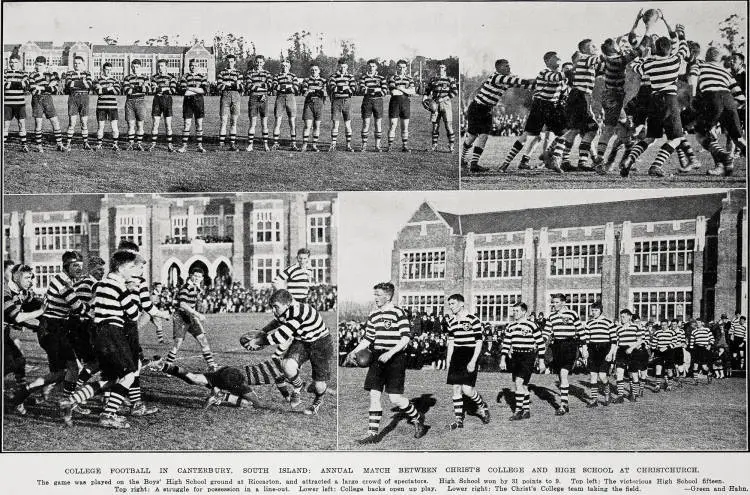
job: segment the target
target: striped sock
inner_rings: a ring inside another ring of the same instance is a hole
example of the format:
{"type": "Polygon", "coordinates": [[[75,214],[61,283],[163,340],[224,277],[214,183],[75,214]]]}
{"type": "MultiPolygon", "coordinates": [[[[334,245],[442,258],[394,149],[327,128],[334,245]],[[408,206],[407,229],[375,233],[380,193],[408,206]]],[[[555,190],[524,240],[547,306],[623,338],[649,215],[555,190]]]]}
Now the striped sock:
{"type": "Polygon", "coordinates": [[[523,405],[525,398],[525,394],[522,392],[516,391],[514,395],[515,395],[514,411],[517,412],[522,410],[523,409],[523,405]]]}
{"type": "Polygon", "coordinates": [[[351,146],[352,140],[352,133],[348,131],[344,133],[346,134],[345,135],[346,143],[348,147],[351,146]]]}
{"type": "Polygon", "coordinates": [[[182,138],[182,143],[185,147],[188,143],[189,139],[189,131],[183,131],[182,138]]]}
{"type": "Polygon", "coordinates": [[[368,140],[368,134],[364,132],[361,133],[362,144],[362,148],[366,148],[368,140]]]}
{"type": "Polygon", "coordinates": [[[76,382],[67,381],[63,381],[63,394],[65,398],[70,398],[71,394],[72,395],[76,388],[76,382]]]}
{"type": "Polygon", "coordinates": [[[202,146],[203,140],[203,129],[198,129],[196,132],[196,140],[198,145],[201,146],[202,146]]]}
{"type": "Polygon", "coordinates": [[[337,142],[338,136],[338,131],[333,131],[332,129],[331,134],[331,141],[334,146],[337,142]]]}
{"type": "Polygon", "coordinates": [[[295,133],[291,133],[290,136],[291,143],[289,143],[293,145],[296,143],[297,139],[296,132],[295,133]]]}
{"type": "Polygon", "coordinates": [[[245,367],[249,385],[258,385],[276,383],[277,385],[286,383],[281,366],[281,361],[277,359],[272,359],[254,365],[245,367]]]}
{"type": "Polygon", "coordinates": [[[248,133],[248,144],[251,145],[253,144],[255,137],[255,132],[249,130],[248,133]]]}
{"type": "Polygon", "coordinates": [[[71,128],[69,128],[67,132],[67,142],[66,146],[69,147],[71,146],[74,134],[74,130],[71,128]]]}
{"type": "Polygon", "coordinates": [[[590,159],[591,146],[591,142],[582,142],[579,146],[579,156],[578,167],[587,167],[590,159]]]}
{"type": "Polygon", "coordinates": [[[230,146],[234,147],[236,143],[236,136],[237,138],[236,132],[231,132],[230,135],[230,146]]]}
{"type": "Polygon", "coordinates": [[[463,144],[462,142],[461,158],[463,162],[465,162],[469,160],[469,156],[474,145],[470,145],[464,142],[463,144]]]}
{"type": "Polygon", "coordinates": [[[226,138],[226,134],[220,134],[219,137],[219,146],[222,147],[224,146],[226,138]]]}
{"type": "Polygon", "coordinates": [[[604,142],[600,139],[597,145],[596,151],[598,156],[602,156],[603,157],[606,152],[608,146],[608,142],[604,142]]]}
{"type": "Polygon", "coordinates": [[[173,364],[176,358],[177,354],[177,350],[175,349],[171,349],[166,358],[165,363],[167,365],[169,365],[173,364]]]}
{"type": "Polygon", "coordinates": [[[695,160],[695,153],[692,147],[685,137],[683,137],[680,143],[677,148],[683,152],[688,160],[691,161],[695,160]]]}
{"type": "Polygon", "coordinates": [[[127,137],[129,145],[133,145],[135,140],[135,133],[131,133],[129,131],[127,137]]]}
{"type": "Polygon", "coordinates": [[[620,396],[624,396],[625,392],[625,384],[623,380],[617,380],[617,395],[620,396]]]}
{"type": "Polygon", "coordinates": [[[208,348],[206,348],[202,350],[202,355],[208,366],[212,368],[216,366],[216,364],[212,351],[208,348]]]}
{"type": "Polygon", "coordinates": [[[39,146],[43,145],[42,144],[42,132],[43,131],[39,130],[35,132],[35,143],[39,146]]]}
{"type": "Polygon", "coordinates": [[[463,409],[464,407],[463,401],[463,397],[453,397],[453,410],[455,418],[457,422],[462,423],[464,418],[464,413],[463,409]]]}
{"type": "Polygon", "coordinates": [[[97,136],[97,146],[103,146],[104,135],[100,136],[97,136]]]}
{"type": "Polygon", "coordinates": [[[61,145],[62,143],[62,131],[58,129],[53,131],[54,138],[57,145],[61,145]]]}
{"type": "Polygon", "coordinates": [[[269,135],[267,131],[263,131],[265,132],[262,132],[262,139],[264,144],[267,145],[269,140],[269,135]]]}
{"type": "Polygon", "coordinates": [[[302,388],[303,384],[303,382],[298,373],[294,378],[288,379],[288,381],[296,391],[302,388]]]}
{"type": "Polygon", "coordinates": [[[279,143],[280,133],[275,131],[274,130],[273,137],[273,143],[274,145],[278,145],[279,143]]]}
{"type": "Polygon", "coordinates": [[[83,143],[86,144],[88,144],[89,139],[89,135],[88,128],[86,127],[82,127],[81,131],[83,143]]]}
{"type": "Polygon", "coordinates": [[[448,141],[450,145],[454,145],[455,143],[455,133],[451,131],[447,131],[447,135],[448,141]]]}
{"type": "Polygon", "coordinates": [[[85,403],[88,400],[93,397],[101,390],[101,385],[97,382],[85,385],[74,392],[70,397],[70,398],[74,403],[79,404],[85,403]]]}
{"type": "Polygon", "coordinates": [[[173,136],[171,133],[169,134],[167,134],[166,139],[167,144],[170,145],[172,144],[173,136]]]}
{"type": "Polygon", "coordinates": [[[156,144],[158,140],[158,131],[151,134],[151,138],[152,144],[156,144]]]}
{"type": "Polygon", "coordinates": [[[685,153],[682,149],[678,147],[676,151],[678,158],[679,163],[681,167],[685,167],[687,164],[687,158],[685,153]]]}
{"type": "Polygon", "coordinates": [[[389,148],[393,146],[393,144],[395,141],[395,133],[393,136],[389,134],[387,138],[387,140],[389,148]]]}
{"type": "Polygon", "coordinates": [[[313,134],[312,141],[313,145],[317,145],[319,141],[319,131],[314,131],[313,134]]]}
{"type": "Polygon", "coordinates": [[[406,408],[401,408],[401,412],[403,412],[407,417],[409,422],[413,421],[418,420],[419,416],[419,413],[414,406],[410,400],[406,408]]]}
{"type": "Polygon", "coordinates": [[[382,417],[382,410],[370,410],[368,414],[368,434],[374,435],[378,433],[380,424],[382,417]]]}
{"type": "Polygon", "coordinates": [[[573,143],[571,142],[564,142],[564,146],[561,154],[562,162],[565,163],[569,162],[571,152],[573,143]]]}
{"type": "Polygon", "coordinates": [[[481,395],[475,390],[473,395],[468,398],[475,404],[478,409],[482,409],[487,407],[481,395]]]}
{"type": "Polygon", "coordinates": [[[401,135],[403,149],[404,148],[408,148],[409,136],[408,132],[402,132],[402,137],[401,135]]]}
{"type": "Polygon", "coordinates": [[[516,140],[508,154],[505,159],[502,165],[502,168],[507,168],[523,147],[523,143],[518,140],[516,140]]]}
{"type": "Polygon", "coordinates": [[[433,146],[438,144],[439,136],[439,128],[438,124],[433,124],[432,129],[432,144],[433,146]]]}
{"type": "Polygon", "coordinates": [[[483,148],[478,147],[474,147],[471,158],[470,162],[471,166],[475,166],[478,165],[481,156],[484,150],[483,148]]]}
{"type": "Polygon", "coordinates": [[[567,141],[563,139],[559,139],[554,146],[552,153],[553,157],[558,158],[562,158],[568,153],[572,146],[572,142],[567,141]]]}
{"type": "Polygon", "coordinates": [[[627,159],[631,164],[634,163],[647,148],[648,147],[648,143],[644,141],[638,141],[631,149],[627,156],[627,159]]]}
{"type": "Polygon", "coordinates": [[[598,395],[606,399],[607,395],[607,384],[599,383],[598,388],[598,395]]]}
{"type": "Polygon", "coordinates": [[[144,133],[142,132],[137,132],[136,135],[136,144],[138,145],[142,144],[144,137],[144,133]]]}
{"type": "Polygon", "coordinates": [[[77,389],[81,387],[90,379],[92,375],[90,370],[88,368],[84,367],[80,372],[78,375],[75,386],[76,390],[77,389]]]}
{"type": "Polygon", "coordinates": [[[382,131],[375,131],[375,143],[376,147],[380,147],[381,146],[382,138],[382,131]]]}
{"type": "Polygon", "coordinates": [[[645,386],[644,381],[643,382],[642,380],[638,382],[638,389],[640,395],[643,391],[644,387],[645,386]]]}
{"type": "Polygon", "coordinates": [[[136,376],[133,382],[128,391],[128,397],[131,403],[134,404],[141,402],[142,398],[140,383],[140,377],[136,376]]]}
{"type": "Polygon", "coordinates": [[[653,163],[652,162],[652,167],[663,167],[666,163],[671,155],[674,151],[674,148],[668,143],[664,143],[660,149],[653,163]]]}
{"type": "Polygon", "coordinates": [[[124,401],[125,395],[128,394],[128,390],[122,385],[118,383],[112,387],[109,397],[105,405],[104,410],[104,414],[112,415],[116,414],[120,407],[124,401]]]}
{"type": "Polygon", "coordinates": [[[569,385],[563,386],[561,384],[560,389],[560,396],[561,406],[566,407],[568,407],[569,403],[569,385]]]}
{"type": "Polygon", "coordinates": [[[117,135],[113,134],[112,137],[112,142],[113,146],[118,146],[119,134],[117,135]]]}
{"type": "Polygon", "coordinates": [[[530,409],[530,394],[528,391],[524,394],[523,403],[523,408],[524,412],[528,412],[530,409]]]}

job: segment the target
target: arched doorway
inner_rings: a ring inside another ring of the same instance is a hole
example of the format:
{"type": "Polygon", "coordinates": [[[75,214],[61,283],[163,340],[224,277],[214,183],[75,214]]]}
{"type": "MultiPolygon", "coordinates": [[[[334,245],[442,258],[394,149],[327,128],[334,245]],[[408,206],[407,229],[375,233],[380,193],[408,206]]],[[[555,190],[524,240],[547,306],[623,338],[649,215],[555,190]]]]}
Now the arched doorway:
{"type": "Polygon", "coordinates": [[[181,270],[178,264],[173,262],[167,270],[167,285],[171,287],[178,287],[182,286],[184,282],[184,278],[182,276],[181,270]]]}
{"type": "Polygon", "coordinates": [[[229,267],[226,262],[222,261],[216,266],[216,276],[214,280],[215,286],[231,286],[232,282],[231,271],[229,267]]]}
{"type": "Polygon", "coordinates": [[[195,268],[196,268],[203,272],[204,278],[204,285],[208,287],[212,286],[212,281],[209,275],[209,271],[207,265],[202,261],[196,259],[188,268],[188,273],[192,273],[195,268]]]}

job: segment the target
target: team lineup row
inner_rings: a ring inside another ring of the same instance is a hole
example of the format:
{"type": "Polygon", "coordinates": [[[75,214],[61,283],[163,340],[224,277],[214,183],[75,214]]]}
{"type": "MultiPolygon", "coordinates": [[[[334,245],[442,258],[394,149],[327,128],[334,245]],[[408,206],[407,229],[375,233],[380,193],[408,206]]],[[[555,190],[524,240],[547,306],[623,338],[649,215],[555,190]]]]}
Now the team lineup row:
{"type": "MultiPolygon", "coordinates": [[[[113,149],[119,150],[118,95],[125,95],[125,119],[127,123],[127,149],[143,150],[144,124],[147,117],[145,95],[153,94],[152,110],[151,149],[156,146],[161,119],[165,121],[167,150],[186,152],[193,120],[196,124],[197,151],[203,152],[204,96],[210,91],[207,76],[198,72],[194,59],[189,62],[189,71],[179,80],[167,72],[167,60],[158,60],[156,74],[150,77],[140,74],[140,60],[133,60],[132,72],[121,83],[112,76],[110,63],[103,64],[101,77],[95,79],[83,69],[85,60],[78,55],[74,60],[74,69],[61,78],[47,70],[45,57],[37,56],[34,73],[28,74],[20,70],[20,57],[12,55],[5,73],[4,136],[6,140],[12,119],[18,121],[22,151],[28,151],[26,132],[26,93],[31,92],[32,115],[35,121],[35,143],[37,151],[43,151],[42,130],[44,118],[50,119],[57,150],[70,151],[79,117],[83,149],[90,149],[88,125],[90,92],[98,95],[96,107],[97,133],[96,149],[102,149],[106,123],[111,123],[113,149]],[[52,96],[57,93],[61,83],[68,96],[69,123],[65,145],[52,96]],[[175,149],[172,143],[173,95],[183,95],[182,109],[184,121],[181,148],[175,149]]],[[[351,97],[361,95],[362,140],[361,151],[366,150],[372,122],[374,128],[375,150],[382,151],[384,98],[390,96],[387,113],[390,124],[387,136],[389,150],[393,147],[400,126],[402,151],[409,152],[410,96],[416,94],[415,80],[408,73],[408,63],[398,60],[396,73],[388,77],[378,74],[378,61],[368,60],[366,73],[358,80],[350,73],[346,59],[339,60],[337,71],[326,79],[321,76],[320,66],[312,64],[308,78],[299,78],[290,72],[290,62],[283,62],[281,72],[275,75],[265,70],[263,56],[255,56],[254,65],[244,75],[236,67],[236,57],[229,54],[226,58],[227,67],[217,75],[217,89],[220,93],[220,120],[219,146],[223,146],[228,139],[230,151],[237,151],[237,129],[243,94],[249,95],[248,112],[250,122],[246,151],[253,151],[257,123],[261,123],[262,143],[265,150],[278,149],[282,122],[285,115],[289,125],[291,150],[297,150],[296,137],[297,94],[304,97],[302,151],[317,151],[325,99],[331,99],[331,151],[336,149],[340,121],[344,122],[347,151],[352,151],[351,97]],[[270,147],[268,120],[269,95],[275,95],[273,141],[270,147]]],[[[433,150],[437,150],[441,121],[445,127],[449,150],[453,151],[455,139],[451,101],[459,94],[456,79],[446,74],[446,65],[440,64],[437,75],[430,79],[421,98],[422,104],[431,114],[433,150]]]]}
{"type": "MultiPolygon", "coordinates": [[[[546,369],[545,355],[548,347],[551,351],[551,366],[559,379],[555,416],[569,414],[569,376],[579,359],[583,360],[590,376],[585,397],[587,408],[624,403],[627,396],[633,403],[642,398],[650,360],[655,364],[656,388],[650,389],[655,393],[672,390],[674,385],[682,387],[680,378],[689,375],[688,364],[692,364],[695,375],[705,374],[707,383],[711,383],[711,371],[723,379],[725,364],[714,366],[716,360],[727,361],[726,341],[717,358],[713,351],[715,337],[709,328],[699,323],[688,333],[674,321],[663,320],[649,333],[629,309],[620,310],[618,324],[603,316],[601,303],[592,304],[590,318],[584,323],[576,312],[568,307],[565,294],[554,294],[551,298],[553,310],[541,329],[534,320],[527,317],[528,307],[524,302],[514,303],[512,310],[512,321],[504,331],[499,368],[511,372],[515,399],[511,422],[531,418],[529,383],[534,372],[544,373],[546,369]],[[613,368],[617,393],[611,398],[609,376],[613,368]],[[630,380],[630,392],[626,395],[626,378],[630,380]]],[[[425,436],[429,427],[424,424],[424,417],[404,395],[407,363],[405,350],[410,340],[410,324],[406,312],[393,304],[394,285],[388,282],[375,285],[373,298],[377,309],[368,316],[362,341],[346,355],[346,363],[369,368],[363,385],[370,395],[367,435],[358,441],[362,444],[378,443],[384,434],[379,430],[383,412],[381,396],[384,391],[414,426],[416,439],[425,436]]],[[[480,319],[469,312],[461,294],[452,294],[448,299],[447,384],[451,386],[454,421],[447,425],[448,430],[463,429],[467,408],[473,409],[484,424],[491,422],[489,407],[476,388],[479,356],[482,350],[483,331],[480,319]]],[[[747,335],[746,319],[743,315],[733,322],[728,332],[733,350],[743,362],[747,335]]]]}
{"type": "Polygon", "coordinates": [[[6,263],[4,290],[4,375],[14,374],[18,384],[12,398],[12,406],[19,415],[27,415],[26,403],[38,392],[46,402],[56,384],[63,384],[63,397],[58,406],[65,425],[73,426],[73,414],[90,415],[86,402],[98,395],[105,394],[99,425],[106,428],[125,429],[131,424],[118,412],[127,400],[130,404],[128,414],[134,418],[158,413],[158,408],[146,404],[141,393],[140,371],[145,368],[181,378],[188,383],[212,389],[205,407],[227,403],[238,406],[259,403],[252,386],[274,384],[292,409],[300,407],[303,384],[298,371],[308,360],[311,364],[313,381],[308,389],[315,397],[303,412],[307,415],[317,415],[326,394],[331,372],[330,363],[334,351],[332,337],[320,314],[307,300],[312,282],[309,261],[310,252],[304,248],[299,250],[296,263],[279,272],[274,281],[275,291],[269,300],[275,317],[262,330],[243,334],[240,345],[253,352],[270,345],[277,346],[271,358],[244,367],[218,366],[210,347],[204,327],[205,316],[195,308],[205,275],[199,269],[193,270],[175,297],[172,310],[157,307],[142,274],[145,261],[135,243],[123,240],[113,255],[106,273],[104,260],[95,256],[87,260],[85,274],[81,254],[72,250],[62,255],[63,270],[51,280],[44,299],[37,299],[31,290],[35,273],[30,266],[6,263]],[[28,328],[35,332],[40,346],[47,355],[49,372],[26,384],[25,377],[26,359],[9,332],[11,328],[28,328]],[[150,362],[144,357],[140,342],[138,321],[141,316],[152,319],[159,344],[166,343],[162,322],[171,320],[173,324],[173,343],[167,355],[150,362]],[[174,363],[187,334],[193,335],[209,370],[204,373],[192,372],[174,363]]]}
{"type": "Polygon", "coordinates": [[[663,177],[665,166],[673,152],[677,152],[679,163],[678,172],[684,173],[701,168],[684,130],[694,129],[698,141],[712,156],[716,166],[707,174],[725,176],[733,173],[733,146],[744,155],[746,148],[739,111],[744,108],[744,56],[740,53],[725,55],[714,45],[706,50],[704,59],[700,59],[700,44],[687,40],[684,26],[678,24],[673,28],[658,9],[639,12],[629,34],[607,39],[601,44],[601,54],[592,39],[584,39],[578,45],[571,62],[563,64],[555,51],[548,52],[543,56],[545,67],[534,80],[510,76],[510,64],[504,59],[497,61],[494,73],[481,86],[467,110],[468,132],[463,144],[462,163],[473,173],[488,172],[489,168],[480,165],[479,161],[492,125],[492,110],[510,87],[519,87],[532,90],[532,103],[524,131],[497,170],[506,172],[515,157],[521,152],[520,169],[533,169],[530,158],[543,130],[557,138],[546,142],[542,158],[545,166],[557,173],[580,171],[608,174],[614,171],[620,149],[624,149],[619,165],[620,176],[627,177],[641,154],[658,139],[667,136],[648,172],[650,176],[663,177]],[[605,81],[601,94],[602,126],[592,110],[595,82],[601,75],[605,81]],[[690,97],[684,106],[678,100],[678,79],[684,65],[690,87],[690,97]],[[571,147],[580,136],[578,165],[570,162],[571,147]],[[663,21],[670,37],[660,37],[652,31],[659,20],[663,21]],[[728,150],[720,145],[715,133],[718,124],[727,136],[728,150]],[[645,35],[638,36],[635,31],[641,21],[646,25],[645,35]],[[598,144],[593,144],[598,135],[598,144]]]}

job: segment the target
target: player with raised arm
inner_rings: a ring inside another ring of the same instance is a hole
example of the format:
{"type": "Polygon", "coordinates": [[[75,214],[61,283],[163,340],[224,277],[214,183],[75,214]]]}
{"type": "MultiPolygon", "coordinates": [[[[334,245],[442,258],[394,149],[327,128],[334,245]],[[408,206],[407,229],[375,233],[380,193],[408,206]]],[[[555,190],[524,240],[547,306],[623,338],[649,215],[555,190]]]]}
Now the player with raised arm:
{"type": "Polygon", "coordinates": [[[68,99],[68,107],[69,125],[67,131],[66,151],[71,151],[71,144],[73,139],[75,128],[78,122],[79,116],[81,123],[81,134],[83,142],[83,150],[90,150],[88,130],[89,98],[89,93],[93,86],[91,74],[85,70],[86,62],[82,56],[78,55],[74,57],[73,70],[66,73],[64,77],[64,87],[69,96],[68,99]]]}
{"type": "Polygon", "coordinates": [[[203,124],[205,113],[205,106],[204,97],[207,93],[209,89],[209,85],[206,75],[197,71],[197,63],[195,59],[190,59],[188,66],[189,70],[182,78],[180,82],[180,88],[183,95],[183,117],[184,123],[182,139],[182,146],[176,150],[180,153],[186,153],[193,119],[195,119],[196,127],[196,135],[197,151],[200,153],[206,153],[203,144],[203,124]]]}
{"type": "Polygon", "coordinates": [[[29,85],[28,75],[21,68],[21,62],[20,57],[16,54],[12,54],[9,58],[9,68],[5,69],[3,74],[4,92],[4,127],[3,142],[6,142],[10,126],[13,119],[17,120],[19,128],[19,136],[22,152],[28,152],[26,124],[25,94],[29,85]]]}
{"type": "Polygon", "coordinates": [[[219,146],[223,149],[226,139],[228,124],[230,135],[230,151],[239,151],[236,146],[237,124],[241,109],[241,92],[243,89],[243,77],[236,67],[236,55],[230,54],[226,56],[227,67],[220,72],[217,78],[217,87],[221,93],[220,102],[220,116],[221,122],[219,140],[219,146]]]}
{"type": "Polygon", "coordinates": [[[328,92],[331,98],[331,118],[332,122],[331,137],[331,145],[328,151],[335,151],[339,132],[339,119],[343,119],[345,128],[346,140],[346,151],[354,151],[351,144],[352,140],[351,113],[351,97],[356,93],[357,87],[356,81],[353,75],[348,72],[349,66],[348,61],[343,58],[338,61],[338,70],[328,78],[328,92]]]}
{"type": "Polygon", "coordinates": [[[388,85],[391,95],[389,102],[389,117],[390,123],[388,133],[388,149],[391,150],[395,141],[396,129],[400,122],[401,129],[402,152],[410,152],[409,143],[410,97],[416,93],[416,89],[414,81],[412,77],[408,72],[408,63],[402,59],[397,62],[396,74],[390,76],[388,80],[388,85]]]}
{"type": "Polygon", "coordinates": [[[111,75],[112,64],[106,61],[102,66],[102,73],[98,79],[94,82],[94,92],[98,95],[96,111],[96,119],[98,124],[97,131],[97,143],[94,150],[101,150],[103,146],[103,142],[106,122],[109,120],[112,132],[112,149],[116,151],[119,150],[118,142],[119,134],[117,100],[117,95],[120,94],[121,84],[111,75]]]}
{"type": "Polygon", "coordinates": [[[268,71],[264,69],[265,59],[264,55],[256,55],[254,61],[254,68],[248,70],[245,76],[245,86],[249,96],[248,105],[248,110],[250,121],[248,133],[248,145],[246,151],[252,151],[255,137],[256,128],[259,118],[261,122],[262,139],[265,152],[270,150],[269,143],[268,116],[268,94],[272,90],[273,82],[273,75],[268,71]]]}
{"type": "Polygon", "coordinates": [[[476,381],[478,373],[477,361],[482,350],[483,338],[481,322],[477,316],[469,313],[465,306],[464,298],[460,293],[449,296],[447,305],[451,315],[449,322],[447,345],[447,360],[448,366],[447,383],[452,386],[452,397],[454,417],[454,421],[448,425],[448,429],[453,430],[464,428],[464,404],[467,399],[476,407],[477,414],[485,425],[490,422],[489,408],[476,388],[476,381]]]}
{"type": "Polygon", "coordinates": [[[479,161],[484,149],[488,136],[492,129],[493,122],[492,111],[509,87],[517,87],[532,88],[534,80],[526,80],[510,75],[510,63],[504,59],[498,59],[495,63],[495,72],[486,79],[475,95],[466,112],[467,130],[462,146],[461,161],[463,167],[469,167],[469,171],[475,173],[488,171],[490,169],[479,165],[479,161]]]}
{"type": "Polygon", "coordinates": [[[536,366],[542,374],[545,370],[544,356],[546,348],[542,332],[533,321],[527,318],[527,304],[518,301],[512,308],[513,321],[506,329],[501,348],[500,369],[505,370],[509,368],[507,359],[510,359],[510,369],[514,385],[515,401],[514,414],[508,419],[514,421],[530,419],[530,394],[528,387],[531,377],[536,366]]]}
{"type": "Polygon", "coordinates": [[[432,151],[437,150],[438,146],[440,125],[441,121],[444,123],[450,153],[455,150],[455,134],[453,128],[452,103],[452,99],[458,96],[458,85],[455,79],[447,75],[447,66],[443,63],[438,64],[438,73],[428,82],[427,87],[422,99],[423,104],[431,113],[430,119],[432,127],[432,151]]]}
{"type": "Polygon", "coordinates": [[[151,88],[154,95],[152,105],[152,128],[151,135],[152,141],[148,151],[154,150],[156,146],[158,138],[159,128],[162,116],[164,117],[167,146],[168,152],[174,152],[175,149],[172,143],[172,124],[173,106],[172,95],[177,93],[177,81],[175,77],[167,72],[167,62],[164,58],[157,61],[157,72],[151,77],[151,88]]]}
{"type": "Polygon", "coordinates": [[[383,100],[384,96],[388,94],[388,86],[386,78],[378,73],[378,62],[374,58],[367,61],[367,73],[359,80],[359,92],[363,97],[361,106],[362,128],[361,133],[362,143],[361,152],[366,151],[371,121],[374,119],[374,126],[375,148],[378,152],[382,151],[382,128],[383,100]]]}
{"type": "MultiPolygon", "coordinates": [[[[50,120],[56,145],[57,151],[65,151],[62,142],[62,133],[59,120],[52,96],[57,92],[59,84],[59,77],[56,73],[48,72],[47,61],[44,56],[38,56],[35,60],[35,70],[29,76],[29,84],[32,95],[31,101],[32,113],[35,123],[35,139],[36,151],[43,152],[42,137],[42,132],[44,117],[50,120]]],[[[6,92],[6,99],[9,97],[6,92]]]]}
{"type": "Polygon", "coordinates": [[[125,117],[128,127],[128,144],[125,150],[133,150],[144,151],[142,144],[144,136],[144,123],[146,116],[145,96],[149,88],[149,75],[142,73],[140,60],[134,59],[131,63],[131,73],[123,79],[122,88],[122,93],[126,95],[125,108],[125,117]]]}
{"type": "Polygon", "coordinates": [[[359,440],[359,444],[371,444],[379,441],[379,429],[383,413],[381,399],[383,391],[387,394],[391,403],[395,405],[414,427],[414,438],[422,438],[430,428],[424,424],[424,415],[418,411],[412,402],[404,396],[404,386],[406,371],[406,355],[404,351],[409,342],[411,330],[406,313],[399,307],[392,303],[395,287],[389,282],[375,284],[373,295],[376,307],[369,315],[365,327],[365,335],[358,345],[347,355],[346,362],[354,362],[356,354],[365,349],[371,348],[373,360],[370,364],[363,388],[369,392],[369,412],[368,435],[359,440]]]}
{"type": "Polygon", "coordinates": [[[320,74],[320,67],[314,62],[310,67],[310,76],[303,80],[300,91],[304,98],[303,114],[302,117],[304,122],[302,152],[307,151],[309,144],[311,150],[315,152],[321,151],[317,147],[320,134],[320,127],[322,119],[324,102],[326,98],[326,80],[320,74]]]}
{"type": "Polygon", "coordinates": [[[291,64],[289,60],[284,60],[282,63],[282,70],[273,78],[273,90],[276,96],[274,107],[274,119],[273,141],[272,150],[279,150],[280,130],[284,115],[286,115],[290,130],[290,147],[292,151],[298,150],[296,143],[296,100],[295,96],[299,93],[299,87],[296,75],[290,72],[291,64]]]}

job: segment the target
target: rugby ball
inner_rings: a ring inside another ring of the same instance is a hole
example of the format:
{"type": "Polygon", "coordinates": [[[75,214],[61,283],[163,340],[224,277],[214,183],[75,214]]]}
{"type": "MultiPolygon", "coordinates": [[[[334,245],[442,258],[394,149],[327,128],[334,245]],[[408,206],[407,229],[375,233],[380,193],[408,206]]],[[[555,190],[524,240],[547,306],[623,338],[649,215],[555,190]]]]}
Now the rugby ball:
{"type": "Polygon", "coordinates": [[[369,367],[373,360],[373,355],[372,351],[368,348],[364,348],[356,353],[354,356],[354,361],[358,367],[369,367]]]}
{"type": "Polygon", "coordinates": [[[437,104],[433,99],[429,98],[422,101],[422,104],[425,109],[430,112],[433,113],[438,110],[437,109],[437,104]]]}

